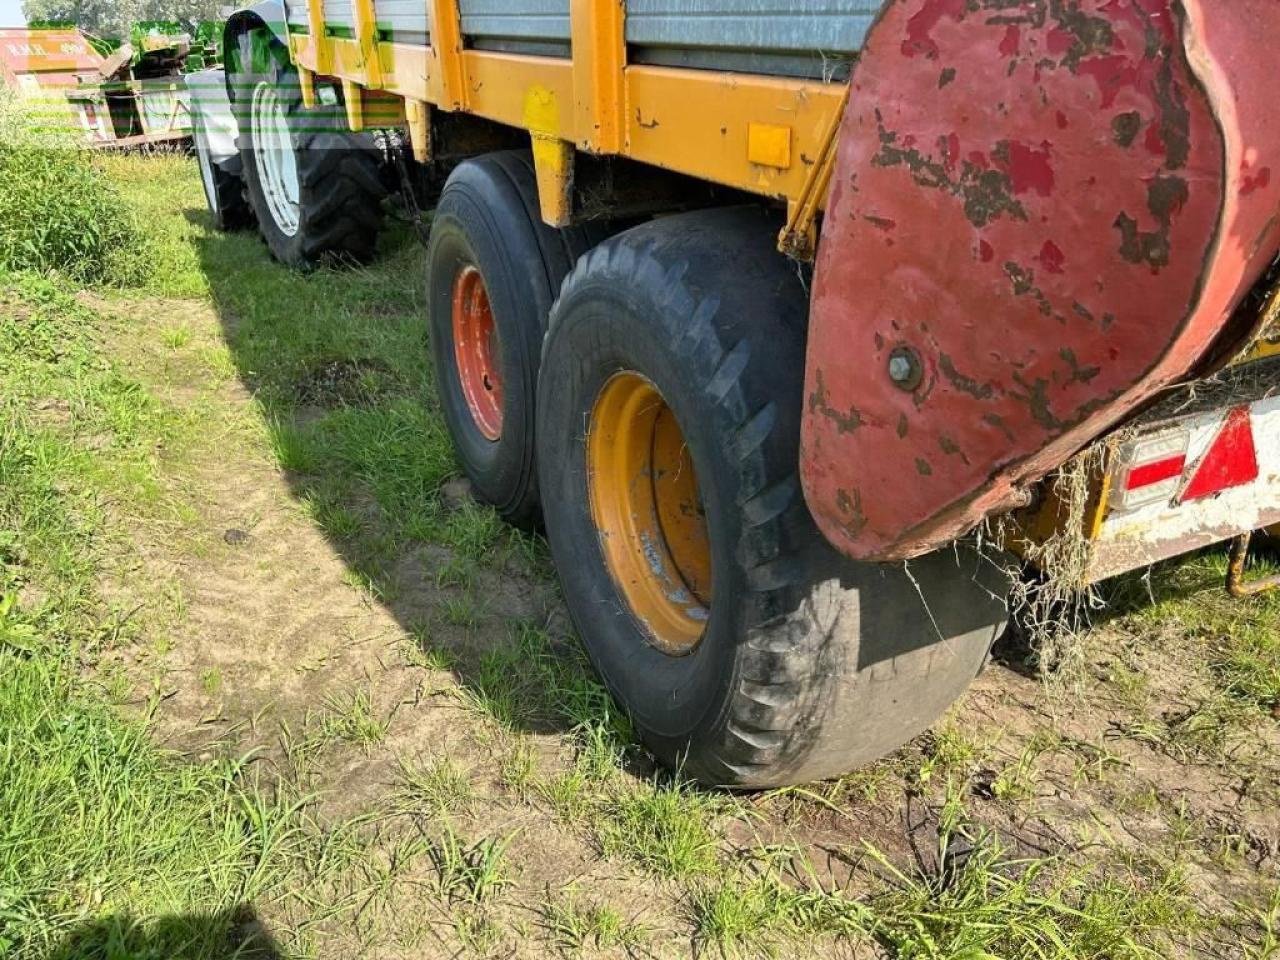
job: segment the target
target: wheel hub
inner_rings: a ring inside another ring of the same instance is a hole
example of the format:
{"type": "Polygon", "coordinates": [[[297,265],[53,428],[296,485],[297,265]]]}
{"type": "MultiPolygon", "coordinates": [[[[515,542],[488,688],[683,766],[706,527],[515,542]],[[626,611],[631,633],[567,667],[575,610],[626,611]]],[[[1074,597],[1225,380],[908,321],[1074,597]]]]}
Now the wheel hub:
{"type": "Polygon", "coordinates": [[[672,656],[690,655],[700,644],[710,616],[712,578],[711,551],[705,514],[689,449],[678,421],[655,385],[639,373],[624,372],[614,375],[603,387],[593,407],[587,438],[587,462],[592,514],[607,564],[615,584],[656,648],[672,656]]]}
{"type": "Polygon", "coordinates": [[[452,294],[452,326],[456,365],[462,392],[476,427],[487,440],[496,442],[502,437],[503,415],[503,385],[498,363],[501,356],[500,341],[483,278],[475,266],[467,265],[455,277],[452,294]]]}

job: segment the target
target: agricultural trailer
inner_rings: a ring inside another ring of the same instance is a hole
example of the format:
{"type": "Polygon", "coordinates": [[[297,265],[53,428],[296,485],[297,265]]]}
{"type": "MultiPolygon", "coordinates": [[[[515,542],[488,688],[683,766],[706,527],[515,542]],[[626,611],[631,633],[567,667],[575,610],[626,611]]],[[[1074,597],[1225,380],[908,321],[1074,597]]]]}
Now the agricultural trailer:
{"type": "Polygon", "coordinates": [[[399,176],[399,206],[426,227],[427,326],[442,414],[475,493],[517,525],[544,526],[571,615],[596,668],[658,758],[705,783],[756,788],[834,776],[885,754],[929,726],[978,674],[1006,621],[1010,563],[995,542],[1075,587],[1222,541],[1234,541],[1233,592],[1252,592],[1241,571],[1250,533],[1280,522],[1280,397],[1275,397],[1280,188],[1280,117],[1267,105],[1270,43],[1280,32],[1280,6],[1263,0],[826,0],[803,4],[740,0],[284,0],[239,10],[225,28],[226,73],[207,76],[195,99],[205,191],[220,226],[255,223],[274,257],[298,269],[374,257],[391,167],[399,176]]]}
{"type": "Polygon", "coordinates": [[[216,51],[200,38],[178,31],[178,25],[152,24],[148,29],[136,29],[130,42],[122,44],[100,66],[97,79],[68,90],[66,95],[86,129],[89,146],[104,148],[125,148],[167,145],[176,147],[192,141],[190,97],[184,74],[191,67],[201,69],[216,61],[216,51]]]}

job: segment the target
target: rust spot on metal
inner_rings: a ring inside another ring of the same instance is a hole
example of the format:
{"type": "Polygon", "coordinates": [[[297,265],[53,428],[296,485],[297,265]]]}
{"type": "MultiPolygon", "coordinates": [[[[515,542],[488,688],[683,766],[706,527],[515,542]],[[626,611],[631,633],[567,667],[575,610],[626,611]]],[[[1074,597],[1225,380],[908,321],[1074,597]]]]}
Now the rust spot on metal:
{"type": "MultiPolygon", "coordinates": [[[[879,130],[881,149],[872,161],[873,165],[888,168],[905,165],[918,185],[945,191],[963,200],[966,218],[976,227],[983,227],[1005,215],[1020,220],[1028,220],[1025,208],[1014,196],[1014,188],[1009,175],[1003,171],[983,168],[969,160],[962,163],[959,177],[953,177],[949,169],[957,166],[953,158],[949,165],[946,159],[939,161],[917,149],[910,138],[899,139],[899,134],[886,130],[881,123],[879,130]]],[[[951,142],[944,141],[943,152],[950,156],[951,142]]]]}
{"type": "Polygon", "coordinates": [[[1050,53],[1061,58],[1062,64],[1075,73],[1082,59],[1111,51],[1115,43],[1115,36],[1110,22],[1103,18],[1089,15],[1080,10],[1078,3],[1053,0],[1050,13],[1059,26],[1048,34],[1048,45],[1050,53]]]}
{"type": "Polygon", "coordinates": [[[991,385],[980,383],[976,380],[963,374],[956,369],[950,356],[944,353],[939,355],[938,364],[940,370],[950,383],[957,389],[979,400],[988,400],[995,394],[991,385]]]}
{"type": "Polygon", "coordinates": [[[1142,115],[1137,110],[1120,114],[1113,118],[1112,125],[1113,139],[1118,146],[1127,149],[1133,145],[1142,127],[1142,115]]]}
{"type": "Polygon", "coordinates": [[[836,500],[836,506],[844,518],[843,525],[854,536],[859,535],[866,526],[867,520],[863,511],[861,493],[856,489],[850,494],[848,490],[841,488],[837,491],[836,500]]]}
{"type": "Polygon", "coordinates": [[[1101,372],[1101,368],[1097,366],[1081,366],[1073,349],[1065,347],[1059,350],[1059,355],[1070,370],[1070,376],[1067,382],[1088,384],[1101,372]]]}
{"type": "Polygon", "coordinates": [[[1012,432],[1007,425],[1003,417],[994,413],[989,412],[982,415],[982,421],[999,430],[1005,437],[1008,441],[1013,442],[1015,438],[1012,432]]]}
{"type": "Polygon", "coordinates": [[[1168,265],[1170,257],[1170,236],[1174,219],[1189,199],[1190,193],[1186,180],[1178,176],[1156,176],[1148,186],[1147,208],[1160,224],[1155,231],[1142,231],[1137,220],[1124,211],[1118,215],[1114,225],[1121,235],[1120,254],[1133,264],[1146,264],[1157,270],[1168,265]]]}
{"type": "Polygon", "coordinates": [[[1016,296],[1028,296],[1035,300],[1038,310],[1042,315],[1055,318],[1064,323],[1066,319],[1056,313],[1050,300],[1040,287],[1035,284],[1035,276],[1034,271],[1023,267],[1013,261],[1009,261],[1004,264],[1004,269],[1012,284],[1013,291],[1016,296]]]}
{"type": "Polygon", "coordinates": [[[850,408],[847,413],[836,410],[830,405],[829,392],[822,371],[819,370],[816,377],[816,387],[809,399],[810,413],[817,412],[832,422],[840,434],[848,434],[864,426],[864,420],[860,412],[855,408],[850,408]]]}

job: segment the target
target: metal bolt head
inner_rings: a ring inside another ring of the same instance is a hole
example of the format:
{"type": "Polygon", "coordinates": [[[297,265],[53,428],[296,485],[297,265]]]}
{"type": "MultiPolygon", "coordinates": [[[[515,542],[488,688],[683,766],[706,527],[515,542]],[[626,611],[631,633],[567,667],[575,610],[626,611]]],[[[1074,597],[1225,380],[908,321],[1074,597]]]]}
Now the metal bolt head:
{"type": "Polygon", "coordinates": [[[898,347],[891,352],[888,363],[888,373],[892,382],[901,389],[912,392],[920,384],[922,377],[922,368],[918,354],[912,349],[908,347],[898,347]]]}

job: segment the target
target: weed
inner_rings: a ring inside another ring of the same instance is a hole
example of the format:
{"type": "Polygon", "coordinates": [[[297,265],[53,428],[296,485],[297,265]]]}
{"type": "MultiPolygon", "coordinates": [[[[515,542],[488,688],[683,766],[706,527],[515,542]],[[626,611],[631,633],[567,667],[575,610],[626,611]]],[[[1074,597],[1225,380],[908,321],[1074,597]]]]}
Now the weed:
{"type": "Polygon", "coordinates": [[[215,696],[220,692],[223,682],[221,672],[216,668],[211,668],[202,672],[200,678],[201,689],[206,695],[211,697],[215,696]]]}
{"type": "Polygon", "coordinates": [[[440,836],[431,846],[430,855],[436,870],[439,894],[449,901],[477,905],[493,899],[501,889],[513,882],[505,873],[505,853],[515,834],[502,838],[487,838],[469,846],[447,823],[440,836]]]}
{"type": "Polygon", "coordinates": [[[400,760],[399,781],[400,801],[416,812],[424,812],[434,818],[438,818],[457,813],[468,813],[473,810],[476,799],[475,791],[468,776],[447,758],[436,758],[423,765],[412,765],[400,760]]]}
{"type": "Polygon", "coordinates": [[[557,898],[544,900],[541,910],[543,923],[557,946],[565,953],[576,954],[589,947],[599,950],[608,950],[616,948],[635,949],[645,941],[645,931],[639,925],[629,922],[613,907],[601,903],[584,901],[578,889],[570,886],[557,898]]]}
{"type": "Polygon", "coordinates": [[[344,696],[335,696],[328,699],[321,717],[320,732],[325,739],[332,741],[342,741],[359,745],[369,752],[374,745],[382,742],[390,725],[390,717],[380,717],[375,710],[368,690],[359,690],[344,696]]]}
{"type": "Polygon", "coordinates": [[[714,824],[725,812],[724,798],[699,790],[678,780],[656,780],[647,786],[619,791],[605,801],[600,810],[597,830],[603,853],[607,856],[627,858],[660,877],[677,878],[709,873],[717,866],[718,842],[714,824]]]}

